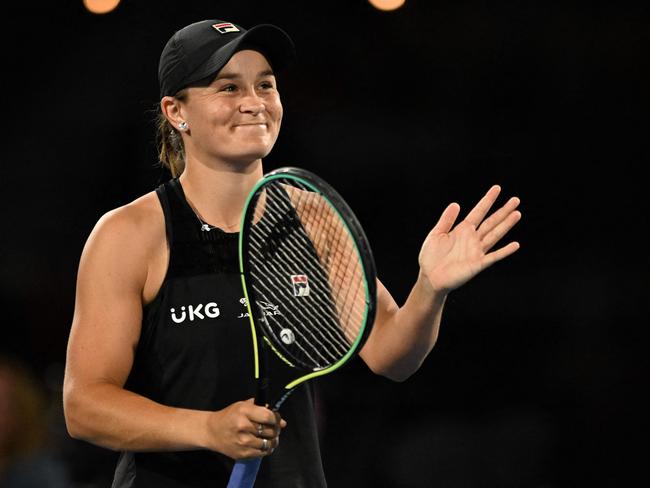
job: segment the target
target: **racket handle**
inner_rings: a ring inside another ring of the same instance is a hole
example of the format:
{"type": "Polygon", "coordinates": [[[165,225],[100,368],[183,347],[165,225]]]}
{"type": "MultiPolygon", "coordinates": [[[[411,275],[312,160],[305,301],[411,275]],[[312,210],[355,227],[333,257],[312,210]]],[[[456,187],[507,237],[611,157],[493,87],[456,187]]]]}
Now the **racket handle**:
{"type": "Polygon", "coordinates": [[[227,488],[253,488],[256,478],[262,460],[261,456],[260,458],[244,459],[236,461],[228,483],[227,488]]]}

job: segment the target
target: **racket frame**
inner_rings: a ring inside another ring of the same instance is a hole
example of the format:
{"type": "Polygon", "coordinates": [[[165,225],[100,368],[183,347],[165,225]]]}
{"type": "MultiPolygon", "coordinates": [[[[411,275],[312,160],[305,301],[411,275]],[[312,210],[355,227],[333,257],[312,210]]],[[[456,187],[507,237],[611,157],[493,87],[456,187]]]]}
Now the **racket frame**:
{"type": "Polygon", "coordinates": [[[305,381],[327,374],[343,366],[362,348],[372,328],[376,311],[376,270],[372,252],[366,235],[356,216],[348,205],[334,188],[317,175],[301,168],[286,166],[267,173],[254,187],[248,195],[241,218],[238,250],[239,254],[240,276],[248,313],[254,352],[254,373],[258,390],[255,401],[255,404],[269,406],[268,391],[268,380],[266,373],[265,357],[268,352],[264,349],[271,348],[277,356],[289,365],[295,367],[272,343],[256,324],[251,294],[248,290],[247,281],[248,257],[244,251],[249,224],[252,220],[251,213],[255,208],[255,203],[260,196],[259,189],[272,181],[284,179],[293,180],[322,196],[337,213],[350,235],[364,271],[365,305],[363,324],[363,330],[356,338],[349,350],[336,362],[324,368],[310,372],[293,380],[285,386],[285,392],[273,407],[277,409],[295,388],[305,381]]]}

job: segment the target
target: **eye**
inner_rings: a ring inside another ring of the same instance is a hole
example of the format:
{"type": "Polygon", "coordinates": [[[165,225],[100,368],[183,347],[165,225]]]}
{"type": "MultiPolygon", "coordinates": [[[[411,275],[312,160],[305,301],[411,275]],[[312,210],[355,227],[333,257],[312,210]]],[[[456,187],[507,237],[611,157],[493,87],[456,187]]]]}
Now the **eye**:
{"type": "Polygon", "coordinates": [[[275,87],[274,83],[271,81],[264,81],[260,83],[260,88],[265,89],[274,89],[275,87]]]}
{"type": "Polygon", "coordinates": [[[232,84],[227,84],[222,87],[220,91],[231,92],[232,92],[236,91],[237,87],[236,85],[232,84]]]}

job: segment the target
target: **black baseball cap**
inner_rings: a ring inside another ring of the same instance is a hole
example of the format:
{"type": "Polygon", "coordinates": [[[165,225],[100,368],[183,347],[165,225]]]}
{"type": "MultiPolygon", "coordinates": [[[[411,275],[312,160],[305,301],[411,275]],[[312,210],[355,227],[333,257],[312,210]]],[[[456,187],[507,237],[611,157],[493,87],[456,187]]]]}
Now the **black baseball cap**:
{"type": "Polygon", "coordinates": [[[165,46],[161,54],[158,71],[161,97],[174,95],[180,90],[219,71],[239,49],[245,46],[257,48],[266,56],[274,70],[279,71],[288,66],[295,58],[295,48],[293,42],[286,32],[276,26],[269,24],[261,24],[248,29],[224,20],[211,19],[193,23],[175,32],[165,46]]]}

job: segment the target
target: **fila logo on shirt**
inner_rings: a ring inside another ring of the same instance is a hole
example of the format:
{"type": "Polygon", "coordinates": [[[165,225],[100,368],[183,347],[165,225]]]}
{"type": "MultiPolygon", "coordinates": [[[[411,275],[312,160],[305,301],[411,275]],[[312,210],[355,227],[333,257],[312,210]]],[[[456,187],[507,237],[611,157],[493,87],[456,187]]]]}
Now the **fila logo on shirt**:
{"type": "Polygon", "coordinates": [[[212,26],[215,30],[221,34],[224,34],[234,32],[240,32],[240,29],[235,26],[234,24],[226,22],[222,23],[212,24],[212,26]]]}
{"type": "Polygon", "coordinates": [[[183,323],[187,318],[190,321],[194,321],[195,319],[202,320],[205,318],[216,318],[221,314],[217,304],[215,302],[211,302],[204,305],[203,304],[185,306],[181,306],[180,311],[180,317],[177,316],[177,312],[175,308],[171,308],[170,311],[172,320],[177,324],[183,323]]]}

